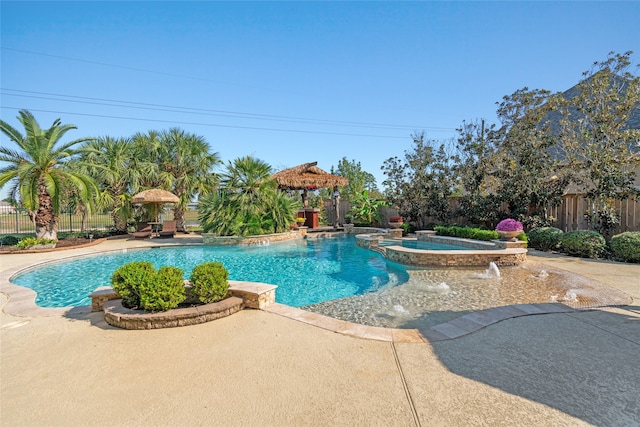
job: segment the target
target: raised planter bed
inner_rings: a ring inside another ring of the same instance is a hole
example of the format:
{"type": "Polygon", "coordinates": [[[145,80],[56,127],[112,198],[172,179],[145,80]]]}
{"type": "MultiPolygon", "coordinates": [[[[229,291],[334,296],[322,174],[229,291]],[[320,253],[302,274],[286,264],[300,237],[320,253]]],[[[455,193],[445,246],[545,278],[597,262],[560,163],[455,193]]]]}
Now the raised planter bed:
{"type": "Polygon", "coordinates": [[[185,326],[198,324],[228,316],[244,309],[244,299],[232,296],[216,303],[204,304],[191,307],[173,309],[162,312],[149,312],[129,309],[123,306],[120,299],[116,299],[105,302],[103,308],[106,322],[111,325],[125,329],[136,330],[154,329],[185,326]]]}

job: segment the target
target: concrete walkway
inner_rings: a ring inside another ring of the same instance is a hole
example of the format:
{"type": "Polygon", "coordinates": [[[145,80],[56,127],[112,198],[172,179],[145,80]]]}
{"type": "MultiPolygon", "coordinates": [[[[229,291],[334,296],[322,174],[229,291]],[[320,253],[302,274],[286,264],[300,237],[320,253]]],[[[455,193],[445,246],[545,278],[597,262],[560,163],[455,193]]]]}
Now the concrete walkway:
{"type": "MultiPolygon", "coordinates": [[[[213,322],[181,328],[144,331],[126,331],[107,326],[101,313],[76,313],[46,317],[0,314],[0,426],[132,425],[149,426],[203,425],[284,426],[360,425],[365,426],[567,425],[640,426],[640,265],[590,261],[533,252],[530,259],[586,275],[625,292],[635,298],[631,307],[521,317],[506,320],[459,338],[431,343],[398,343],[355,338],[316,327],[270,312],[247,310],[213,322]]],[[[101,250],[172,242],[158,241],[109,241],[93,247],[45,254],[0,255],[0,275],[33,262],[101,250]]],[[[0,294],[0,302],[4,308],[8,297],[0,294]]]]}

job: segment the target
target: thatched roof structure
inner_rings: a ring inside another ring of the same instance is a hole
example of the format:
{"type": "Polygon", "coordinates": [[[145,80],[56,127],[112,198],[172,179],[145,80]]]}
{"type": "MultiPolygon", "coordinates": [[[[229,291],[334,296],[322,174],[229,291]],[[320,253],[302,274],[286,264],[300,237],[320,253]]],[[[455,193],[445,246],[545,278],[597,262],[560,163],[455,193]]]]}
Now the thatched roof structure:
{"type": "Polygon", "coordinates": [[[317,167],[317,162],[303,164],[295,167],[283,170],[272,175],[272,178],[277,182],[280,189],[291,190],[297,189],[308,190],[314,190],[320,188],[332,188],[338,186],[346,186],[350,181],[346,178],[330,174],[317,167]]]}
{"type": "Polygon", "coordinates": [[[160,189],[151,189],[140,192],[132,197],[131,202],[134,204],[141,204],[154,203],[158,204],[169,203],[179,203],[180,201],[179,197],[168,191],[160,189]]]}

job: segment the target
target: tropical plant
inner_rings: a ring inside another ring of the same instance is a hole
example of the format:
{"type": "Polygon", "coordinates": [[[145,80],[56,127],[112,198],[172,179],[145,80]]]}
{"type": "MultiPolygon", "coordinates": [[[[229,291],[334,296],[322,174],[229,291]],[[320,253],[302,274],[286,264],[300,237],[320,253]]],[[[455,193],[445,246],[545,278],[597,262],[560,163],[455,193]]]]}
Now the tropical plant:
{"type": "Polygon", "coordinates": [[[227,165],[227,170],[221,174],[220,186],[219,191],[212,193],[201,198],[198,208],[200,222],[205,232],[223,236],[234,235],[242,236],[282,232],[286,231],[295,220],[299,204],[285,193],[278,191],[276,182],[270,177],[271,167],[263,161],[247,156],[235,160],[227,165]]]}
{"type": "Polygon", "coordinates": [[[47,245],[51,244],[56,243],[56,240],[45,238],[30,237],[26,237],[18,242],[15,246],[20,249],[27,249],[33,246],[38,245],[47,245]]]}
{"type": "Polygon", "coordinates": [[[79,151],[73,148],[77,145],[90,140],[90,138],[82,138],[58,145],[66,133],[76,127],[69,124],[62,124],[60,119],[56,119],[50,128],[45,130],[41,129],[34,116],[26,110],[20,110],[18,120],[26,130],[24,135],[4,121],[0,119],[0,130],[13,142],[19,146],[19,151],[0,146],[0,162],[5,162],[10,164],[0,169],[0,189],[10,181],[14,182],[10,190],[11,194],[19,193],[22,204],[30,213],[36,227],[36,236],[56,240],[59,216],[62,210],[65,189],[72,188],[81,200],[88,204],[90,200],[98,191],[95,181],[89,176],[68,167],[68,162],[78,155],[79,151]]]}
{"type": "Polygon", "coordinates": [[[365,190],[361,193],[356,195],[354,199],[351,200],[352,206],[349,212],[354,217],[359,219],[363,222],[371,225],[374,220],[379,221],[380,217],[379,208],[388,204],[384,201],[371,197],[368,190],[365,190]]]}
{"type": "Polygon", "coordinates": [[[212,169],[221,162],[218,153],[210,152],[210,147],[204,137],[186,132],[177,128],[172,128],[167,131],[160,132],[159,137],[160,142],[157,146],[154,156],[161,172],[171,177],[171,184],[170,191],[180,198],[180,202],[173,209],[173,215],[177,223],[177,230],[182,232],[186,229],[184,216],[188,203],[198,195],[203,195],[212,191],[217,186],[217,178],[212,169]]]}
{"type": "Polygon", "coordinates": [[[131,140],[127,138],[115,138],[107,136],[90,141],[83,147],[83,151],[79,166],[95,179],[98,184],[100,191],[97,205],[110,210],[114,228],[119,233],[125,233],[127,229],[127,223],[132,214],[132,208],[130,202],[132,192],[136,192],[144,168],[134,167],[133,162],[134,156],[131,140]]]}

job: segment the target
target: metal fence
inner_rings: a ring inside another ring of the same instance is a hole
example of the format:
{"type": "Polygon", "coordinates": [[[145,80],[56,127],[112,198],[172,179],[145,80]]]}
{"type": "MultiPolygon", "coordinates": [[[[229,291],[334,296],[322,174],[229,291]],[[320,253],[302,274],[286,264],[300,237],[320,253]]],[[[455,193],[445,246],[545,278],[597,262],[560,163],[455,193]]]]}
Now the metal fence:
{"type": "MultiPolygon", "coordinates": [[[[93,230],[110,230],[113,226],[113,220],[110,214],[106,213],[86,215],[83,220],[82,215],[71,213],[62,213],[58,225],[58,232],[87,232],[93,230]]],[[[25,210],[13,210],[12,212],[4,213],[0,213],[0,235],[15,234],[35,234],[35,225],[25,210]]],[[[185,214],[185,220],[188,227],[199,227],[197,211],[187,211],[185,214]]],[[[165,219],[173,218],[172,212],[163,214],[165,219]]]]}

